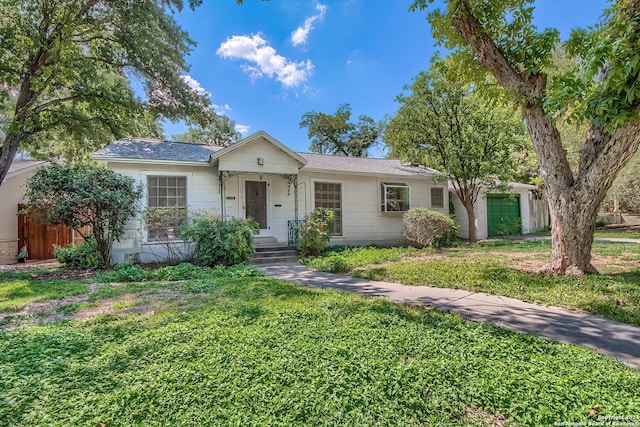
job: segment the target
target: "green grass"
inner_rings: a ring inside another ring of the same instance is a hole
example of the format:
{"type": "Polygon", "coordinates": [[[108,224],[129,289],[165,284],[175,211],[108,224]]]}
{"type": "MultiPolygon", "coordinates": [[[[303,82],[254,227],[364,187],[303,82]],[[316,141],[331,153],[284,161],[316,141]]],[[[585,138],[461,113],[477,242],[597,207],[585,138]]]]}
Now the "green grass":
{"type": "Polygon", "coordinates": [[[542,261],[547,259],[551,243],[547,241],[512,242],[505,240],[462,246],[433,253],[431,258],[417,260],[409,258],[420,254],[410,250],[398,249],[399,256],[385,258],[386,249],[366,248],[357,248],[339,252],[328,252],[321,257],[303,260],[308,265],[323,271],[344,272],[363,278],[407,284],[459,289],[502,295],[536,303],[581,310],[633,325],[640,325],[640,269],[637,262],[640,258],[640,245],[598,242],[594,243],[593,252],[598,255],[615,257],[602,274],[583,277],[552,277],[535,273],[528,273],[517,270],[513,265],[523,260],[522,256],[514,260],[512,254],[525,254],[527,259],[542,261]],[[618,263],[632,263],[637,267],[630,271],[622,272],[618,263]],[[384,257],[387,262],[379,262],[384,257]]]}
{"type": "Polygon", "coordinates": [[[509,424],[522,426],[551,425],[557,421],[589,422],[588,413],[595,404],[601,405],[601,415],[637,415],[640,411],[640,373],[583,348],[563,345],[462,320],[456,315],[343,293],[305,288],[263,277],[246,277],[164,284],[187,291],[192,288],[204,303],[182,312],[170,308],[153,316],[131,315],[104,315],[85,321],[69,321],[0,331],[0,426],[96,425],[100,421],[110,426],[199,425],[405,425],[477,426],[497,415],[505,416],[509,424]]]}
{"type": "Polygon", "coordinates": [[[34,302],[41,302],[87,293],[88,287],[86,283],[79,281],[53,280],[40,280],[15,277],[27,277],[10,274],[0,274],[0,313],[15,312],[22,310],[28,304],[34,302]]]}

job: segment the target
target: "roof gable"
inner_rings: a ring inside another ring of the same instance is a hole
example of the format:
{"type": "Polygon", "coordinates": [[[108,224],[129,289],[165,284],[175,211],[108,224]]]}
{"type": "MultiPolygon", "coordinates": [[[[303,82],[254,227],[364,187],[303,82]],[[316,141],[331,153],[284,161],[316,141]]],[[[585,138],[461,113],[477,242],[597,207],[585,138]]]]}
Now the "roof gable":
{"type": "Polygon", "coordinates": [[[212,161],[219,159],[235,151],[243,149],[246,146],[260,140],[266,141],[285,154],[297,162],[298,162],[300,167],[304,166],[307,162],[304,158],[297,153],[293,151],[267,133],[261,130],[235,143],[228,146],[212,155],[212,161]]]}

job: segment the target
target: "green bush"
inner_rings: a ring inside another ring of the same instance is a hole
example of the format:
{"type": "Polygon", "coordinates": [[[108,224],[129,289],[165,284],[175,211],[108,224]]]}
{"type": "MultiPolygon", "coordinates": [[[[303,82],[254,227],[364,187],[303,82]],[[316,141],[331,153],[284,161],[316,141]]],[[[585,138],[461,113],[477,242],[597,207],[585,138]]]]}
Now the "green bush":
{"type": "Polygon", "coordinates": [[[253,250],[253,233],[257,226],[255,222],[236,218],[224,221],[207,212],[200,212],[189,218],[181,228],[181,235],[186,239],[195,243],[194,256],[194,262],[201,265],[214,266],[219,264],[229,266],[245,262],[253,250]]]}
{"type": "Polygon", "coordinates": [[[122,282],[141,282],[149,279],[149,272],[140,266],[141,265],[130,263],[120,264],[115,266],[113,271],[96,274],[95,279],[99,282],[105,283],[122,282]]]}
{"type": "Polygon", "coordinates": [[[67,268],[76,270],[83,269],[95,268],[100,264],[98,255],[95,249],[95,245],[93,245],[88,242],[84,242],[80,244],[71,244],[63,247],[61,246],[55,246],[53,253],[55,259],[67,268]]]}
{"type": "Polygon", "coordinates": [[[161,281],[171,281],[190,280],[205,279],[211,276],[211,269],[189,263],[182,263],[175,266],[168,266],[160,268],[152,272],[154,278],[161,281]]]}
{"type": "Polygon", "coordinates": [[[448,244],[451,240],[455,238],[458,228],[453,219],[450,217],[441,213],[424,208],[412,208],[403,215],[403,235],[411,245],[417,248],[423,248],[428,246],[439,247],[448,244]]]}
{"type": "Polygon", "coordinates": [[[148,270],[137,264],[128,263],[115,266],[114,270],[96,274],[95,280],[102,283],[125,282],[141,282],[154,280],[161,281],[170,281],[168,282],[191,280],[205,280],[215,278],[239,278],[260,276],[263,274],[255,267],[241,264],[229,267],[219,265],[214,268],[199,266],[189,263],[183,263],[173,266],[167,266],[154,270],[148,270]]]}
{"type": "Polygon", "coordinates": [[[300,228],[300,240],[297,247],[298,251],[304,256],[318,256],[323,249],[328,246],[334,227],[334,213],[328,209],[318,208],[312,212],[305,216],[305,223],[300,228]]]}

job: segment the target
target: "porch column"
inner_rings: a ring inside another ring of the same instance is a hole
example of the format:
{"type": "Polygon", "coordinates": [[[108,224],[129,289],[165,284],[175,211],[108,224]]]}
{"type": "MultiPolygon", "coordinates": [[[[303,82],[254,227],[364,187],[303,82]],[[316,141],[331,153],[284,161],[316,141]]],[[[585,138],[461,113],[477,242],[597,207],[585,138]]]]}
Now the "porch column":
{"type": "Polygon", "coordinates": [[[219,171],[219,188],[221,204],[221,211],[222,221],[226,221],[226,193],[225,189],[226,179],[229,177],[228,172],[224,171],[219,171]]]}
{"type": "Polygon", "coordinates": [[[294,175],[293,183],[294,185],[294,218],[297,225],[297,222],[299,218],[299,209],[298,205],[299,205],[298,184],[298,176],[294,175]]]}

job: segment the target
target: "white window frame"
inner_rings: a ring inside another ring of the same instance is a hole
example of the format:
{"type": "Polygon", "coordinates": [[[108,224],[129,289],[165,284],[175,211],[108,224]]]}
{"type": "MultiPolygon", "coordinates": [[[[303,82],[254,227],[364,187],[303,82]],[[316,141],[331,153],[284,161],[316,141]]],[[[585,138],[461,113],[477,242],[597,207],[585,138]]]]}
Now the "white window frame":
{"type": "MultiPolygon", "coordinates": [[[[176,207],[182,209],[186,209],[189,213],[192,197],[192,173],[184,171],[174,171],[152,170],[140,172],[141,183],[143,184],[144,194],[143,193],[144,201],[144,207],[149,208],[148,204],[149,202],[149,182],[148,178],[153,176],[162,177],[186,177],[186,205],[184,208],[176,207]]],[[[157,244],[162,243],[155,239],[150,239],[148,231],[144,226],[144,222],[141,217],[140,217],[143,242],[147,244],[157,244]]],[[[173,242],[178,243],[184,242],[184,239],[179,237],[170,240],[173,242]]]]}
{"type": "Polygon", "coordinates": [[[444,209],[445,207],[445,191],[444,187],[431,187],[430,189],[429,200],[432,209],[444,209]],[[435,190],[439,190],[443,193],[441,194],[442,204],[440,205],[434,205],[433,202],[433,191],[435,190]]]}
{"type": "Polygon", "coordinates": [[[341,217],[340,226],[340,234],[336,234],[332,233],[332,237],[344,237],[345,233],[345,227],[344,229],[345,222],[344,199],[344,192],[345,186],[344,182],[336,180],[326,179],[311,179],[312,186],[313,204],[313,209],[317,209],[316,201],[317,203],[316,196],[315,187],[316,183],[321,184],[340,184],[340,213],[341,217]]]}
{"type": "Polygon", "coordinates": [[[411,188],[408,184],[404,183],[381,183],[382,200],[381,205],[381,211],[385,213],[392,213],[405,212],[409,210],[411,206],[411,188]],[[388,209],[388,203],[390,199],[388,199],[388,188],[399,188],[407,190],[407,197],[405,209],[391,210],[388,209]]]}

